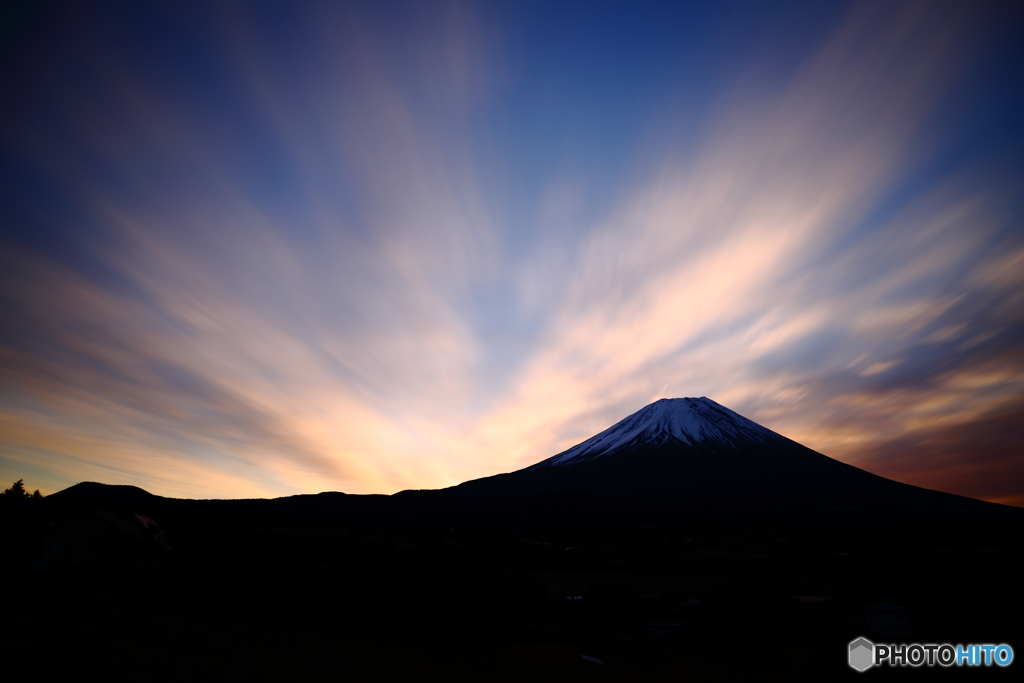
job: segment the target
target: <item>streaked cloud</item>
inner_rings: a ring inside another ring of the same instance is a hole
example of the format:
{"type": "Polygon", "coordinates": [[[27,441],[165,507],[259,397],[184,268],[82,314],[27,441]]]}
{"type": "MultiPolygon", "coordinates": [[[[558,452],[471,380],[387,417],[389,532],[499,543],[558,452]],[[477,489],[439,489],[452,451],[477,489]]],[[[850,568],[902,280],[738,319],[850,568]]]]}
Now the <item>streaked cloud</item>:
{"type": "MultiPolygon", "coordinates": [[[[635,170],[608,195],[595,197],[599,171],[571,160],[518,185],[497,132],[503,93],[516,87],[520,31],[483,5],[402,6],[401,21],[362,5],[304,5],[277,27],[266,14],[234,7],[177,30],[197,37],[206,75],[131,62],[132,48],[99,50],[120,34],[98,19],[65,50],[88,56],[73,69],[56,56],[43,95],[33,95],[4,144],[43,189],[12,204],[11,221],[21,226],[2,242],[0,294],[0,474],[19,479],[27,467],[50,489],[91,478],[182,496],[266,496],[322,490],[381,492],[442,486],[531,464],[576,443],[660,396],[707,396],[822,452],[904,481],[1019,503],[1021,491],[1005,484],[1008,450],[993,447],[992,461],[970,454],[969,436],[987,426],[1005,434],[1024,397],[1024,245],[1020,233],[1019,181],[979,150],[966,164],[936,161],[967,134],[941,117],[942,108],[966,86],[982,50],[978,17],[936,13],[927,5],[853,5],[783,76],[770,71],[757,51],[715,93],[698,138],[659,112],[631,134],[635,170]],[[58,99],[66,106],[41,124],[24,117],[58,99]],[[897,445],[920,455],[897,458],[897,445]],[[60,196],[56,209],[37,197],[60,196]]],[[[543,144],[523,130],[522,147],[543,144]]]]}

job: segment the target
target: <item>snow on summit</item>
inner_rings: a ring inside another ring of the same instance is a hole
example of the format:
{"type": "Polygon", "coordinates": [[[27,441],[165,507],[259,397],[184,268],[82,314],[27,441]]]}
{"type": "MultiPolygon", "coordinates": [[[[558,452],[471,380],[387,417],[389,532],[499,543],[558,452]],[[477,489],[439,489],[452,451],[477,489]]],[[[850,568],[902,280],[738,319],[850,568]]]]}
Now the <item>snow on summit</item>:
{"type": "Polygon", "coordinates": [[[689,445],[704,441],[733,443],[738,439],[764,442],[780,436],[705,397],[661,399],[643,408],[589,439],[563,452],[537,464],[532,467],[558,466],[586,461],[615,452],[627,446],[643,444],[660,445],[674,440],[689,445]]]}

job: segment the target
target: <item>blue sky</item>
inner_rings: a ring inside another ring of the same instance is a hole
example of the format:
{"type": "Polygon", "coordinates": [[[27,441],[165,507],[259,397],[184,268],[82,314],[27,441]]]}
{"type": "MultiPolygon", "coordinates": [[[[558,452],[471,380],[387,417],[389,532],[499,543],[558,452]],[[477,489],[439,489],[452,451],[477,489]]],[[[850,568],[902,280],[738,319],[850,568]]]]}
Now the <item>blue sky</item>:
{"type": "Polygon", "coordinates": [[[421,3],[368,3],[53,3],[11,10],[4,39],[0,251],[0,476],[51,492],[82,480],[135,484],[164,495],[199,497],[271,496],[327,490],[381,493],[442,486],[527,466],[577,443],[657,398],[704,395],[823,453],[904,482],[1024,505],[1024,271],[1021,11],[1009,3],[421,3]]]}

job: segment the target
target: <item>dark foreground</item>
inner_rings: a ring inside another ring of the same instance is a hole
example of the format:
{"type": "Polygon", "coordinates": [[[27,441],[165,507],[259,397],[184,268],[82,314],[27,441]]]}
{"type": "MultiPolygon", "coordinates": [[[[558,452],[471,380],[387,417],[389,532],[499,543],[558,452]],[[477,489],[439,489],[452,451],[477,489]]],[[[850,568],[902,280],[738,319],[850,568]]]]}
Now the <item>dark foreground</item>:
{"type": "Polygon", "coordinates": [[[116,534],[104,540],[106,551],[81,546],[71,553],[67,530],[55,535],[40,505],[32,512],[5,510],[4,572],[7,667],[45,678],[93,673],[118,680],[242,679],[511,681],[516,680],[598,680],[621,681],[747,680],[777,671],[795,679],[920,677],[1008,679],[1022,664],[978,669],[872,669],[861,675],[846,666],[846,643],[861,635],[878,642],[1003,643],[1024,648],[1021,625],[1024,554],[1019,536],[1004,533],[874,532],[834,537],[821,533],[773,532],[687,536],[668,528],[610,528],[582,533],[521,533],[408,528],[350,528],[336,522],[249,523],[243,520],[167,519],[162,544],[116,546],[116,534]]]}

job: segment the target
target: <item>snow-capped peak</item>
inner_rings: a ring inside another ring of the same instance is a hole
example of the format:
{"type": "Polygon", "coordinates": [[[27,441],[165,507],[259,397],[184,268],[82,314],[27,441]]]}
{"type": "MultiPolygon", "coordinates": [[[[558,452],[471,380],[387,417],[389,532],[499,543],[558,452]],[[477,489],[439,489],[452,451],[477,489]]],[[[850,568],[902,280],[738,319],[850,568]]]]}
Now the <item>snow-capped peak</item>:
{"type": "Polygon", "coordinates": [[[690,445],[705,441],[732,443],[739,439],[763,442],[782,437],[705,397],[662,399],[648,405],[595,436],[563,452],[537,464],[532,467],[558,466],[583,462],[614,452],[630,444],[637,443],[659,445],[674,441],[690,445]]]}

